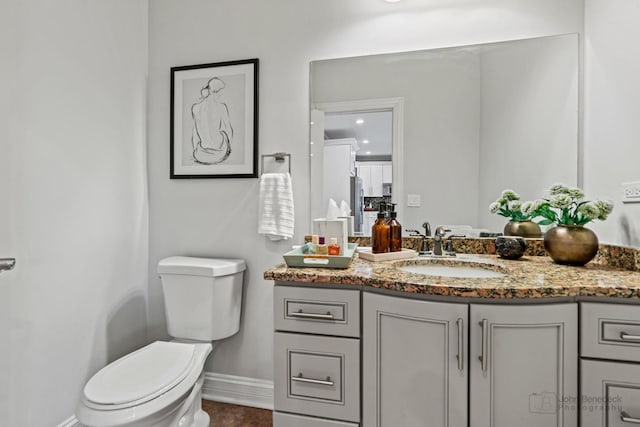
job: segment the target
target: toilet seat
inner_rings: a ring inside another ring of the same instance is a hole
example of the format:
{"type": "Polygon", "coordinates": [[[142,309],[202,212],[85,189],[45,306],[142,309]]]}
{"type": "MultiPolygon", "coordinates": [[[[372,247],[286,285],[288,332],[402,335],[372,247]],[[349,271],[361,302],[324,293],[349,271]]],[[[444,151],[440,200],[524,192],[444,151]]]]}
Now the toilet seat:
{"type": "Polygon", "coordinates": [[[166,392],[182,382],[190,371],[194,362],[194,344],[156,341],[109,364],[93,376],[84,388],[85,402],[88,406],[103,410],[106,406],[110,409],[121,409],[142,404],[166,392]]]}
{"type": "MultiPolygon", "coordinates": [[[[148,369],[160,376],[161,372],[152,355],[178,352],[175,361],[173,375],[166,375],[164,381],[160,381],[153,387],[142,387],[134,392],[127,388],[128,396],[114,398],[115,394],[109,395],[108,390],[104,390],[95,385],[89,386],[93,381],[93,376],[87,385],[76,411],[77,418],[83,425],[96,426],[110,426],[139,425],[158,425],[153,420],[161,419],[184,404],[184,399],[194,393],[194,388],[201,388],[203,380],[203,368],[207,357],[212,350],[212,343],[201,343],[165,342],[157,341],[108,365],[107,368],[113,365],[120,366],[120,360],[128,360],[141,352],[140,360],[149,362],[148,369]],[[88,399],[106,401],[112,400],[122,402],[145,394],[144,390],[148,392],[147,396],[123,403],[99,403],[88,399]],[[192,354],[186,368],[182,369],[177,368],[186,360],[188,353],[192,354]]],[[[109,373],[109,378],[120,378],[120,368],[109,368],[114,370],[113,377],[109,373]]],[[[124,372],[129,367],[125,365],[124,372]]]]}

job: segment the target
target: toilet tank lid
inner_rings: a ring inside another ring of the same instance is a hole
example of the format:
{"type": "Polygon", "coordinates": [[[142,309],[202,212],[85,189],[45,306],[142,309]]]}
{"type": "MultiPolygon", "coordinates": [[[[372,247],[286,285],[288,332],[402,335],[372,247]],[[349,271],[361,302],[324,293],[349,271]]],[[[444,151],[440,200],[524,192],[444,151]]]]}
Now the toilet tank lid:
{"type": "Polygon", "coordinates": [[[246,268],[245,260],[239,259],[211,258],[204,258],[180,256],[173,256],[161,260],[158,264],[158,268],[157,272],[160,274],[170,274],[187,275],[206,276],[213,277],[230,275],[244,271],[246,268]]]}

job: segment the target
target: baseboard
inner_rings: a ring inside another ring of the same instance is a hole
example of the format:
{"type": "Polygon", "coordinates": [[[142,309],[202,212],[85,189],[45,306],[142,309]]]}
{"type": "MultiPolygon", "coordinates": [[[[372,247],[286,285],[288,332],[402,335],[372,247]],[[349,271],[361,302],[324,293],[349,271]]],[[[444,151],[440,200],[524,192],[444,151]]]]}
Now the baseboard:
{"type": "Polygon", "coordinates": [[[58,425],[57,427],[82,427],[81,425],[75,416],[72,416],[58,425]]]}
{"type": "Polygon", "coordinates": [[[273,382],[259,379],[220,374],[211,372],[205,372],[205,378],[202,395],[204,399],[214,401],[228,403],[259,408],[273,410],[274,402],[273,382]]]}

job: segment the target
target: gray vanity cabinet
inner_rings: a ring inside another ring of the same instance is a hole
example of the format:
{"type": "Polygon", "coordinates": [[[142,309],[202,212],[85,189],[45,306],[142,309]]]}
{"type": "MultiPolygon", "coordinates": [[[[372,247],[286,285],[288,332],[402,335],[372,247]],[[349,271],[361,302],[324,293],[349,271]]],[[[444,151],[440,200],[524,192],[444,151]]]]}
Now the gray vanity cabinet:
{"type": "Polygon", "coordinates": [[[619,427],[640,425],[640,311],[639,305],[622,305],[599,303],[581,303],[581,394],[579,405],[581,412],[581,427],[619,427]]]}
{"type": "Polygon", "coordinates": [[[577,409],[568,405],[562,405],[563,400],[577,397],[577,336],[577,304],[564,304],[516,306],[481,305],[471,304],[470,309],[471,339],[470,344],[470,418],[472,427],[577,427],[577,409]]]}
{"type": "Polygon", "coordinates": [[[360,290],[299,287],[277,285],[274,290],[274,408],[273,427],[358,427],[360,420],[361,401],[360,390],[360,295],[360,290]]]}
{"type": "Polygon", "coordinates": [[[462,304],[432,302],[379,295],[365,292],[363,296],[363,427],[421,426],[438,427],[467,427],[467,388],[468,372],[467,357],[468,305],[462,304]]]}
{"type": "Polygon", "coordinates": [[[636,425],[640,424],[640,365],[605,361],[583,360],[581,364],[582,378],[582,400],[580,404],[582,412],[581,427],[620,427],[636,425]]]}

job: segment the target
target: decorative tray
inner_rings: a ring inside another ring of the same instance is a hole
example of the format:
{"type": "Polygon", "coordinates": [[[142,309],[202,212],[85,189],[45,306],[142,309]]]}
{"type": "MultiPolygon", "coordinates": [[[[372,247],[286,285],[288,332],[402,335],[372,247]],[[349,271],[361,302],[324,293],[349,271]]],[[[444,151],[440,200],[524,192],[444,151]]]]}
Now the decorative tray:
{"type": "Polygon", "coordinates": [[[358,248],[358,252],[359,258],[366,260],[375,262],[382,261],[386,261],[408,259],[412,258],[418,255],[415,250],[404,248],[400,251],[375,254],[372,253],[370,247],[362,247],[358,248]]]}
{"type": "Polygon", "coordinates": [[[355,243],[348,243],[348,246],[342,256],[334,256],[311,254],[308,253],[308,244],[299,247],[283,255],[285,262],[288,267],[310,267],[323,268],[344,269],[348,268],[354,256],[358,245],[355,243]]]}

